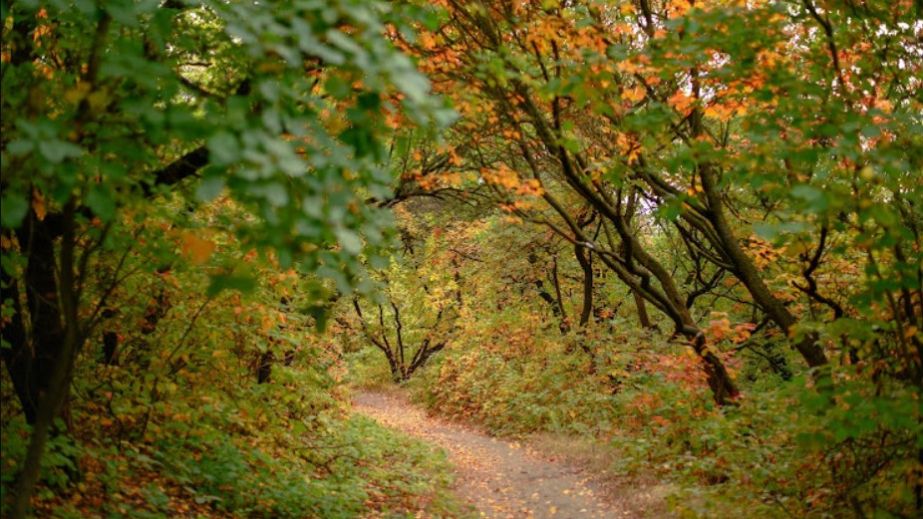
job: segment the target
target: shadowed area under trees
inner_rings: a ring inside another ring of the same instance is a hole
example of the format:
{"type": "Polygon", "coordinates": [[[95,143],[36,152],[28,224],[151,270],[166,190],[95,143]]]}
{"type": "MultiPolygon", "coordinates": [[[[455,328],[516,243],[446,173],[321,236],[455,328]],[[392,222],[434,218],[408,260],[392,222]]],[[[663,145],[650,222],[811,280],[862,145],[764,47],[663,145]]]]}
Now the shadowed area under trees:
{"type": "Polygon", "coordinates": [[[923,513],[923,65],[923,5],[915,1],[519,0],[188,2],[1,1],[0,6],[2,333],[0,508],[4,517],[558,517],[596,513],[630,517],[916,517],[923,513]],[[517,470],[555,475],[530,493],[517,470]],[[445,445],[444,435],[466,439],[458,449],[445,445]]]}

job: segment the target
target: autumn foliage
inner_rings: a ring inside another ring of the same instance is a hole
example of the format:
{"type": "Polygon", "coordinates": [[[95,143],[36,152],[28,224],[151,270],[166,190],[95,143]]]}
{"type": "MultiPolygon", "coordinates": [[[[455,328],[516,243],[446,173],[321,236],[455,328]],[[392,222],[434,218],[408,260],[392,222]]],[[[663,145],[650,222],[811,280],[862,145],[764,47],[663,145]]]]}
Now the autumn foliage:
{"type": "Polygon", "coordinates": [[[2,358],[2,509],[4,516],[237,516],[334,517],[465,514],[449,493],[448,467],[435,452],[349,413],[350,389],[401,384],[431,410],[506,435],[553,434],[593,445],[605,477],[662,482],[667,507],[695,517],[917,517],[923,509],[923,119],[923,6],[910,0],[510,0],[271,2],[60,2],[0,3],[2,78],[2,358]]]}

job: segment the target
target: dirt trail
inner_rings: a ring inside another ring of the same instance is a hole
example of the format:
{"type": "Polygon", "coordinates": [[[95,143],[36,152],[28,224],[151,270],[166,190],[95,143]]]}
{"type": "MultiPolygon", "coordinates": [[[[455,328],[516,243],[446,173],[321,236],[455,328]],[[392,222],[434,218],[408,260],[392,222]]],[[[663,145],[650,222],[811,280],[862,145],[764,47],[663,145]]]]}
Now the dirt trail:
{"type": "Polygon", "coordinates": [[[374,419],[384,425],[436,445],[447,451],[456,473],[455,493],[475,507],[483,518],[614,518],[633,517],[633,513],[618,508],[601,497],[601,493],[594,489],[587,476],[575,467],[548,459],[527,446],[516,442],[494,438],[476,430],[459,424],[447,422],[431,416],[399,396],[365,392],[356,395],[353,402],[355,411],[374,419]]]}

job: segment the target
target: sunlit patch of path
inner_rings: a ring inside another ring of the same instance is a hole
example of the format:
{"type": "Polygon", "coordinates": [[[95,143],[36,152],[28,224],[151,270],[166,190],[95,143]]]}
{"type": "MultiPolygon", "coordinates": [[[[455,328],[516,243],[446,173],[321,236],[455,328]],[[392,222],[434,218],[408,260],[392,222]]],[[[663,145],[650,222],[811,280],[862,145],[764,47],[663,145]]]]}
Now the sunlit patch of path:
{"type": "Polygon", "coordinates": [[[617,518],[630,517],[631,513],[618,509],[591,489],[587,476],[574,467],[547,459],[531,449],[518,443],[491,437],[470,427],[441,420],[431,416],[399,396],[365,392],[356,395],[353,402],[354,410],[375,420],[384,425],[436,445],[446,451],[456,471],[456,494],[474,506],[482,518],[617,518]]]}

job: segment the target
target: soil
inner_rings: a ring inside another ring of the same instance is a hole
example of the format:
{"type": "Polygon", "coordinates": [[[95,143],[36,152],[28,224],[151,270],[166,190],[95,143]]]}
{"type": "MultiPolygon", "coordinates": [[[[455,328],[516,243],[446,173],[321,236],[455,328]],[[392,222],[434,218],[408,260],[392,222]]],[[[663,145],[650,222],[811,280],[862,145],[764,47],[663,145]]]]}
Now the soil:
{"type": "Polygon", "coordinates": [[[529,443],[495,438],[469,425],[451,422],[429,415],[399,394],[361,392],[354,395],[354,410],[377,421],[384,426],[397,430],[443,449],[454,467],[456,477],[454,490],[458,497],[470,504],[481,518],[622,518],[639,516],[637,507],[625,505],[595,478],[580,467],[537,449],[529,443]]]}

